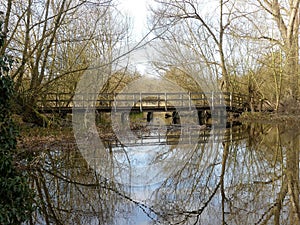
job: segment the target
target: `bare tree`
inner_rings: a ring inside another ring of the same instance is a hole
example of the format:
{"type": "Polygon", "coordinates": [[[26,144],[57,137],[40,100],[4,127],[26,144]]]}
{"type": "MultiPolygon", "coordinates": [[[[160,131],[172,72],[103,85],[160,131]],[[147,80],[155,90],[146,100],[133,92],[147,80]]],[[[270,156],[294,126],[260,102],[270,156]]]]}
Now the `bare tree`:
{"type": "Polygon", "coordinates": [[[25,1],[15,1],[13,5],[11,0],[9,0],[5,3],[1,3],[6,12],[5,19],[5,31],[10,30],[9,35],[1,51],[7,48],[9,53],[14,57],[15,61],[14,69],[11,75],[16,81],[16,88],[19,94],[19,104],[28,115],[32,115],[32,109],[42,94],[46,94],[50,91],[64,91],[73,92],[80,75],[96,61],[99,67],[104,66],[111,69],[105,74],[109,75],[121,70],[120,59],[123,58],[128,50],[128,37],[129,27],[128,22],[115,8],[114,3],[110,0],[84,1],[57,0],[55,1],[45,0],[37,2],[31,0],[25,1]]]}
{"type": "Polygon", "coordinates": [[[283,66],[282,73],[283,78],[287,80],[288,91],[283,94],[291,99],[296,100],[298,95],[299,65],[298,61],[299,59],[298,45],[299,35],[299,0],[282,1],[272,0],[246,0],[235,6],[237,10],[237,14],[240,18],[238,23],[235,24],[235,34],[239,35],[240,38],[246,40],[250,40],[254,43],[263,42],[264,46],[257,52],[258,57],[262,53],[266,53],[267,49],[277,53],[280,50],[283,54],[281,58],[283,66]]]}
{"type": "Polygon", "coordinates": [[[162,39],[167,43],[172,47],[169,53],[173,51],[173,55],[171,56],[177,55],[177,59],[181,57],[181,62],[187,65],[197,64],[198,66],[202,64],[202,68],[198,68],[198,74],[200,73],[204,66],[210,71],[221,84],[223,90],[230,90],[230,73],[227,66],[227,59],[230,55],[232,50],[225,42],[230,40],[226,37],[226,31],[231,24],[232,20],[237,19],[233,15],[233,3],[229,1],[217,1],[201,3],[200,1],[187,0],[181,1],[161,1],[157,0],[158,7],[153,9],[155,17],[160,21],[160,28],[166,28],[166,34],[162,39]],[[197,61],[193,60],[197,58],[197,61]]]}

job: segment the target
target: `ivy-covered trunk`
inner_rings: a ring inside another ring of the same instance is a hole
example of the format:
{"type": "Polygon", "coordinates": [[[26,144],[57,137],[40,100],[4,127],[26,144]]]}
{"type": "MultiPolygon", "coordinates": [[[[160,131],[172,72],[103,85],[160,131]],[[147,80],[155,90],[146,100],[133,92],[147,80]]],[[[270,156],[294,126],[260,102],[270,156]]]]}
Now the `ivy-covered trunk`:
{"type": "MultiPolygon", "coordinates": [[[[12,105],[11,105],[14,94],[14,83],[12,79],[8,74],[11,65],[11,61],[9,57],[3,54],[0,57],[0,224],[4,225],[13,224],[20,224],[29,219],[34,209],[33,204],[33,191],[29,188],[28,176],[21,170],[16,167],[17,163],[15,160],[17,153],[17,128],[12,119],[12,105]]],[[[0,20],[0,50],[3,45],[6,34],[2,32],[2,24],[0,20]]]]}
{"type": "Polygon", "coordinates": [[[32,123],[39,126],[44,127],[48,127],[50,122],[48,118],[44,115],[38,112],[38,111],[36,108],[36,102],[34,97],[30,98],[25,98],[27,99],[22,98],[22,96],[17,96],[16,99],[16,106],[17,114],[19,114],[21,115],[24,122],[32,123]]]}

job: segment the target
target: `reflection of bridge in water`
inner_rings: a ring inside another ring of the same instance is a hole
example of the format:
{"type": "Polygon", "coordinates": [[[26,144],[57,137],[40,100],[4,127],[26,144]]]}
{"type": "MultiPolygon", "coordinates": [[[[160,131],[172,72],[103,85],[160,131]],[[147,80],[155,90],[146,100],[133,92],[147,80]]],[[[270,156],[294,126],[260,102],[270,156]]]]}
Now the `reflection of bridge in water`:
{"type": "Polygon", "coordinates": [[[167,126],[150,126],[147,132],[147,128],[142,130],[135,131],[132,136],[126,136],[126,141],[122,140],[122,142],[115,138],[103,139],[103,141],[107,147],[123,147],[146,146],[169,145],[186,145],[203,144],[211,142],[216,143],[232,142],[241,140],[246,138],[248,134],[244,127],[239,125],[228,127],[230,128],[222,129],[217,128],[213,129],[203,126],[196,125],[188,126],[172,125],[167,126]]]}
{"type": "Polygon", "coordinates": [[[38,111],[42,113],[72,113],[72,110],[77,112],[84,111],[84,112],[89,109],[94,109],[100,112],[108,112],[115,111],[113,112],[132,111],[141,111],[139,112],[148,111],[166,111],[191,110],[195,109],[199,111],[210,110],[226,109],[226,111],[237,112],[241,112],[246,110],[246,99],[244,95],[230,92],[179,92],[175,93],[121,93],[117,94],[111,93],[76,93],[76,96],[72,93],[47,93],[39,99],[37,103],[38,111]]]}

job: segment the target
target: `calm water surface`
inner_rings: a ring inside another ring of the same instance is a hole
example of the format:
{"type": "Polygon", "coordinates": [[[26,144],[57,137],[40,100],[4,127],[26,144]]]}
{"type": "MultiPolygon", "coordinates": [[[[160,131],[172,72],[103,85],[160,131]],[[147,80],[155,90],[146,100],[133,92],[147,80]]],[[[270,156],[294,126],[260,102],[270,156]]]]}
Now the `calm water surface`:
{"type": "Polygon", "coordinates": [[[32,172],[32,181],[37,191],[41,206],[32,219],[31,224],[92,224],[115,225],[179,224],[299,224],[300,219],[299,202],[299,164],[300,130],[295,127],[283,125],[255,124],[230,125],[225,129],[215,129],[199,127],[162,126],[158,122],[140,130],[132,132],[133,137],[121,142],[114,140],[103,140],[106,149],[93,149],[89,155],[79,151],[75,144],[67,143],[50,146],[38,155],[37,169],[32,172]],[[69,145],[68,151],[62,148],[69,145]]]}

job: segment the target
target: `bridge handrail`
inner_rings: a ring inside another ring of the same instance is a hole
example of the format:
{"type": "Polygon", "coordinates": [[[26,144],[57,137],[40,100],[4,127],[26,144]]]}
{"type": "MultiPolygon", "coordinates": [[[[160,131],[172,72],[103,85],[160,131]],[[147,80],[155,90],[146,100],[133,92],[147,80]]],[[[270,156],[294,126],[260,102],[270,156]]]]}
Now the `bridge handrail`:
{"type": "MultiPolygon", "coordinates": [[[[125,106],[131,106],[140,107],[141,111],[148,104],[152,103],[158,107],[167,107],[171,105],[180,107],[203,106],[208,106],[212,107],[217,106],[224,105],[231,108],[242,108],[246,102],[246,96],[238,93],[230,92],[155,92],[143,92],[121,93],[94,93],[82,93],[82,100],[80,99],[80,93],[75,94],[77,97],[76,101],[82,108],[93,103],[97,107],[113,107],[115,108],[125,106]],[[97,99],[95,103],[95,96],[97,96],[97,99]]],[[[69,93],[64,92],[60,93],[48,93],[40,97],[43,97],[37,101],[37,105],[42,108],[45,107],[59,108],[64,107],[72,107],[74,103],[70,103],[73,99],[74,93],[69,93]]]]}

